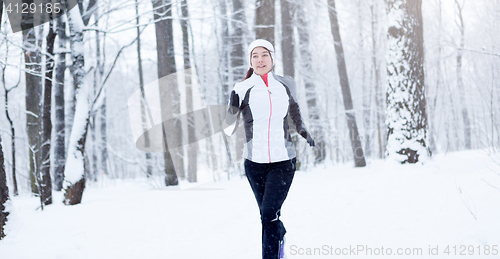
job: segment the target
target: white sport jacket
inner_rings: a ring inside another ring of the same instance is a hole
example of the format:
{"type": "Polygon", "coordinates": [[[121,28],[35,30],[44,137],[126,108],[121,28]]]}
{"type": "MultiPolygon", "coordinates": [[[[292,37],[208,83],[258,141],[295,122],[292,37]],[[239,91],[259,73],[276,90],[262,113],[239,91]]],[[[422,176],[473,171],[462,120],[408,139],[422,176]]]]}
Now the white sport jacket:
{"type": "Polygon", "coordinates": [[[267,85],[262,77],[254,73],[251,77],[242,82],[236,83],[230,95],[229,102],[230,107],[226,116],[226,123],[231,126],[234,121],[234,127],[230,127],[225,130],[226,134],[230,135],[234,134],[238,125],[239,114],[243,114],[243,119],[246,136],[246,142],[244,146],[244,157],[247,159],[257,163],[273,163],[288,160],[296,157],[295,148],[290,135],[289,130],[288,117],[290,117],[298,132],[303,136],[309,136],[303,123],[299,108],[296,99],[296,89],[294,80],[290,77],[283,77],[275,75],[272,71],[263,77],[267,79],[267,85]]]}

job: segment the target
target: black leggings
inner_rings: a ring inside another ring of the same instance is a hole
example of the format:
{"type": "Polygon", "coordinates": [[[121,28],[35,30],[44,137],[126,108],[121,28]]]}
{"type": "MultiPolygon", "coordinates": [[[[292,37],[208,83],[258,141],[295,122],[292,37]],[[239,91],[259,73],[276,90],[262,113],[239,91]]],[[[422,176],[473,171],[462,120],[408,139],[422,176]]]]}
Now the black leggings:
{"type": "Polygon", "coordinates": [[[256,163],[246,159],[244,163],[246,175],[253,191],[259,207],[261,217],[262,229],[262,251],[263,259],[279,259],[279,244],[286,232],[284,225],[279,218],[281,207],[287,195],[293,179],[296,167],[296,159],[294,159],[272,163],[256,163]]]}

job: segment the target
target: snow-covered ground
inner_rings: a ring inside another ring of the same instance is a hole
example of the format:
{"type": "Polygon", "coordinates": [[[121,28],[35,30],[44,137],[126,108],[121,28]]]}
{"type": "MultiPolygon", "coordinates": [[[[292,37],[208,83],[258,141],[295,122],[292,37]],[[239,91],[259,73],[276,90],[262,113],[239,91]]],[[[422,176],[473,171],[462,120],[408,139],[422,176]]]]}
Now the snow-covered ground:
{"type": "MultiPolygon", "coordinates": [[[[500,171],[500,167],[483,151],[468,151],[438,155],[424,165],[399,165],[389,161],[374,161],[364,168],[354,168],[351,164],[340,166],[319,166],[306,172],[298,171],[282,210],[282,219],[288,231],[286,248],[290,258],[471,258],[500,258],[500,171]]],[[[177,187],[155,188],[145,179],[122,181],[111,180],[89,186],[84,193],[82,204],[74,206],[63,206],[61,193],[55,193],[54,203],[40,212],[38,199],[26,195],[12,198],[6,238],[0,242],[0,259],[7,259],[73,259],[180,258],[257,259],[261,257],[261,230],[257,205],[246,178],[237,178],[181,190],[177,187]]]]}

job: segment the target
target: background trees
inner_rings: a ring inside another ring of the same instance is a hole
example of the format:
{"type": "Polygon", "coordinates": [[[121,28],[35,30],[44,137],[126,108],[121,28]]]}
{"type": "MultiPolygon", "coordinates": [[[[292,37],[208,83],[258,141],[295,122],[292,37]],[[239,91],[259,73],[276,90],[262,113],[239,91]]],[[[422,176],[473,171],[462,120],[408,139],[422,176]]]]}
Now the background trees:
{"type": "MultiPolygon", "coordinates": [[[[157,49],[158,70],[158,78],[162,78],[174,74],[177,70],[174,55],[172,16],[172,5],[170,0],[153,0],[153,6],[154,12],[157,49]]],[[[180,113],[180,101],[176,81],[160,86],[160,100],[162,104],[162,116],[163,120],[167,120],[180,113]]],[[[176,153],[172,154],[173,149],[169,150],[167,145],[175,144],[171,142],[182,141],[176,136],[169,134],[170,138],[167,138],[167,132],[165,132],[165,164],[166,176],[165,181],[166,185],[178,185],[178,177],[184,177],[184,168],[179,167],[175,168],[173,159],[181,159],[180,155],[176,153]],[[177,171],[179,173],[177,177],[177,171]]],[[[173,76],[171,80],[176,80],[173,76]]],[[[175,122],[179,124],[180,120],[175,122]]]]}
{"type": "Polygon", "coordinates": [[[427,121],[425,87],[424,62],[423,26],[422,13],[422,2],[418,0],[407,1],[403,0],[387,1],[387,9],[389,20],[388,26],[387,74],[387,95],[388,151],[389,155],[394,156],[400,155],[396,158],[400,162],[414,163],[429,155],[427,136],[427,121]]]}
{"type": "Polygon", "coordinates": [[[342,93],[349,133],[351,140],[351,144],[354,157],[355,167],[362,167],[366,165],[364,154],[361,144],[357,125],[355,116],[353,112],[353,105],[346,67],[342,42],[340,34],[339,24],[337,16],[337,11],[334,0],[329,0],[329,13],[331,24],[332,35],[333,35],[339,75],[341,88],[342,88],[342,93]]]}
{"type": "MultiPolygon", "coordinates": [[[[319,149],[311,150],[302,139],[295,136],[301,171],[322,163],[352,163],[355,157],[352,143],[363,149],[365,161],[401,154],[401,162],[417,162],[429,151],[440,153],[473,148],[499,149],[500,145],[500,123],[497,115],[500,111],[500,86],[498,80],[500,37],[497,1],[405,0],[335,1],[335,7],[331,1],[267,0],[183,0],[91,1],[83,0],[77,8],[49,23],[22,32],[12,33],[8,19],[3,19],[0,37],[0,56],[3,91],[0,98],[6,112],[0,114],[0,130],[3,141],[7,184],[14,193],[17,186],[20,193],[32,192],[48,202],[51,192],[38,189],[53,182],[54,191],[76,187],[77,183],[95,184],[110,178],[130,178],[148,176],[153,186],[184,184],[185,180],[201,182],[225,177],[231,170],[224,138],[219,134],[197,142],[195,146],[181,146],[189,142],[189,134],[167,136],[165,143],[180,147],[166,153],[154,152],[147,154],[137,149],[132,134],[128,100],[134,92],[163,77],[170,76],[176,81],[151,96],[143,89],[143,96],[164,104],[164,118],[180,117],[190,111],[227,103],[227,94],[235,83],[242,80],[248,68],[246,45],[257,37],[273,41],[277,50],[276,73],[294,76],[297,83],[299,103],[307,125],[312,131],[319,149]],[[347,103],[340,82],[348,82],[352,103],[349,120],[344,119],[347,103]],[[342,39],[343,54],[336,54],[340,41],[333,38],[331,12],[337,15],[338,37],[342,39]],[[342,55],[346,65],[340,70],[331,69],[341,64],[342,55]],[[358,126],[358,134],[351,136],[354,125],[358,126]]],[[[238,166],[241,162],[243,131],[241,127],[236,136],[228,139],[228,149],[238,166]]],[[[176,127],[185,133],[193,129],[192,119],[176,120],[176,127]]],[[[144,109],[144,131],[152,127],[148,111],[144,109]]],[[[149,103],[152,110],[156,103],[149,103]]]]}

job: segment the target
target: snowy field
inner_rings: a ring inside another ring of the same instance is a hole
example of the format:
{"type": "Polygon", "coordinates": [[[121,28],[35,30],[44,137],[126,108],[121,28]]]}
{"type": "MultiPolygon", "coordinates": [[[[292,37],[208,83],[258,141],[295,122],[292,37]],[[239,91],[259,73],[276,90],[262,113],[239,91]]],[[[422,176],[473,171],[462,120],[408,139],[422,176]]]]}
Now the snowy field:
{"type": "MultiPolygon", "coordinates": [[[[319,166],[306,172],[298,171],[282,210],[282,219],[288,231],[286,250],[290,258],[500,258],[500,171],[500,167],[483,151],[467,151],[437,155],[424,165],[400,165],[387,161],[373,161],[365,168],[356,169],[350,164],[339,166],[319,166]]],[[[6,238],[0,242],[0,259],[78,259],[176,258],[261,259],[259,214],[253,194],[245,177],[226,180],[182,190],[178,188],[155,188],[145,179],[106,182],[90,185],[84,193],[82,204],[74,206],[65,206],[61,203],[62,193],[55,193],[54,203],[40,212],[38,199],[27,195],[12,198],[6,238]]]]}

